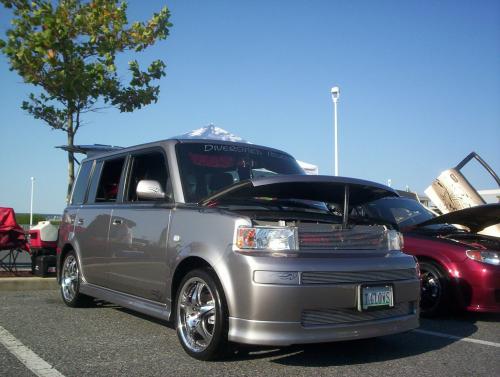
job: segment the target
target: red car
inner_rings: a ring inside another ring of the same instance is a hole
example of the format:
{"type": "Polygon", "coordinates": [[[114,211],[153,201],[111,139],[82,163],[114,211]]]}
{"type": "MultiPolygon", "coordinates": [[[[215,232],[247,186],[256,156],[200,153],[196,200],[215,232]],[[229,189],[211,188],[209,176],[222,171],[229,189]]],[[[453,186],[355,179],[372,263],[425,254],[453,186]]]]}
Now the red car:
{"type": "Polygon", "coordinates": [[[433,316],[441,314],[454,307],[478,312],[500,312],[500,238],[478,234],[483,228],[500,223],[500,204],[487,204],[453,212],[440,216],[435,215],[415,200],[401,197],[379,199],[358,209],[353,215],[377,218],[400,229],[404,237],[404,252],[415,256],[419,262],[421,274],[421,314],[425,316],[433,316]],[[459,228],[451,224],[460,225],[468,229],[459,228]]]}

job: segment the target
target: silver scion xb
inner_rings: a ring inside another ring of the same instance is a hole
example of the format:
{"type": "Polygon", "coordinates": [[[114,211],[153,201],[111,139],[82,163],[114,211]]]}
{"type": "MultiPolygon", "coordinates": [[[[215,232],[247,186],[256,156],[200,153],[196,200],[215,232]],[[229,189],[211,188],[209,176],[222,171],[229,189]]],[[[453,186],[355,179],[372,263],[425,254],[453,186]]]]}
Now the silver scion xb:
{"type": "Polygon", "coordinates": [[[73,307],[89,304],[96,297],[158,318],[174,321],[180,342],[187,353],[198,359],[207,360],[219,357],[235,343],[277,346],[367,338],[408,331],[418,326],[419,279],[415,259],[401,252],[401,236],[392,226],[378,219],[356,218],[350,214],[350,209],[378,198],[398,196],[390,187],[362,180],[337,177],[305,175],[293,157],[279,150],[253,145],[207,140],[175,140],[171,139],[113,151],[87,158],[82,162],[69,205],[64,212],[58,243],[58,275],[63,301],[73,307]]]}

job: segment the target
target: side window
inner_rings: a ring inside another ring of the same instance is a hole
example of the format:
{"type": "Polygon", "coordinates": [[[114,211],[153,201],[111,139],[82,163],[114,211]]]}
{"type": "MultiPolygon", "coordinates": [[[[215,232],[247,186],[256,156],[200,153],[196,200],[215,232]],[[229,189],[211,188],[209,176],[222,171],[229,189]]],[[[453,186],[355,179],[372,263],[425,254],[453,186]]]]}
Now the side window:
{"type": "MultiPolygon", "coordinates": [[[[136,193],[137,184],[142,180],[154,180],[160,183],[162,191],[166,193],[166,199],[171,198],[171,188],[169,182],[168,171],[165,159],[163,154],[159,152],[153,152],[145,154],[136,155],[131,158],[131,167],[126,194],[126,200],[133,202],[139,200],[136,193]]],[[[145,199],[139,199],[142,201],[145,199]]]]}
{"type": "Polygon", "coordinates": [[[89,177],[91,173],[92,169],[93,161],[85,161],[81,166],[75,183],[71,200],[71,205],[78,205],[83,204],[88,185],[89,177]]]}
{"type": "Polygon", "coordinates": [[[98,186],[96,195],[95,202],[115,202],[117,199],[119,189],[119,185],[124,163],[125,158],[121,157],[123,158],[118,158],[104,161],[104,163],[98,186]]]}
{"type": "Polygon", "coordinates": [[[95,165],[90,184],[89,192],[87,197],[87,201],[86,201],[88,204],[95,203],[98,184],[102,169],[103,162],[101,161],[96,161],[95,165]]]}

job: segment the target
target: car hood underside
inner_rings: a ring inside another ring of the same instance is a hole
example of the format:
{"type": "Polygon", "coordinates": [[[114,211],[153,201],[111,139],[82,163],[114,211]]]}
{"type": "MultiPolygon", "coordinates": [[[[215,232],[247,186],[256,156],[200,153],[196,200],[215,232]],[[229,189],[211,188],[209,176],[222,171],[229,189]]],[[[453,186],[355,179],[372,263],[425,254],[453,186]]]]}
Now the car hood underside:
{"type": "Polygon", "coordinates": [[[459,210],[442,215],[418,224],[418,227],[435,224],[456,224],[465,226],[470,229],[471,232],[476,233],[490,226],[500,223],[500,203],[496,203],[494,204],[488,204],[459,210]]]}
{"type": "Polygon", "coordinates": [[[391,196],[399,196],[394,190],[386,186],[372,182],[351,178],[314,175],[277,175],[275,176],[241,181],[222,189],[199,202],[203,206],[208,206],[226,199],[237,199],[267,197],[265,198],[295,199],[319,201],[334,203],[343,202],[347,191],[349,205],[357,205],[365,203],[381,198],[391,196]]]}

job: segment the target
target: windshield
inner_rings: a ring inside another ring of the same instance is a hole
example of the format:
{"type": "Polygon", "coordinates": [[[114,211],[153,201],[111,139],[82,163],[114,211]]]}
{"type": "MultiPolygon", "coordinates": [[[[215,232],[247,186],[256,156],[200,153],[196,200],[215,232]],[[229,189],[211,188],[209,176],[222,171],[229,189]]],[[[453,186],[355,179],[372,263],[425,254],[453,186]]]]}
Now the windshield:
{"type": "Polygon", "coordinates": [[[243,180],[279,174],[305,174],[294,158],[287,154],[279,151],[256,147],[215,143],[180,143],[176,145],[176,149],[185,200],[189,203],[195,203],[217,191],[232,184],[243,180]]]}
{"type": "Polygon", "coordinates": [[[432,213],[421,204],[415,200],[404,198],[382,198],[356,208],[353,210],[355,216],[365,216],[373,218],[379,218],[389,223],[397,224],[399,228],[403,228],[419,224],[434,217],[432,213]]]}

